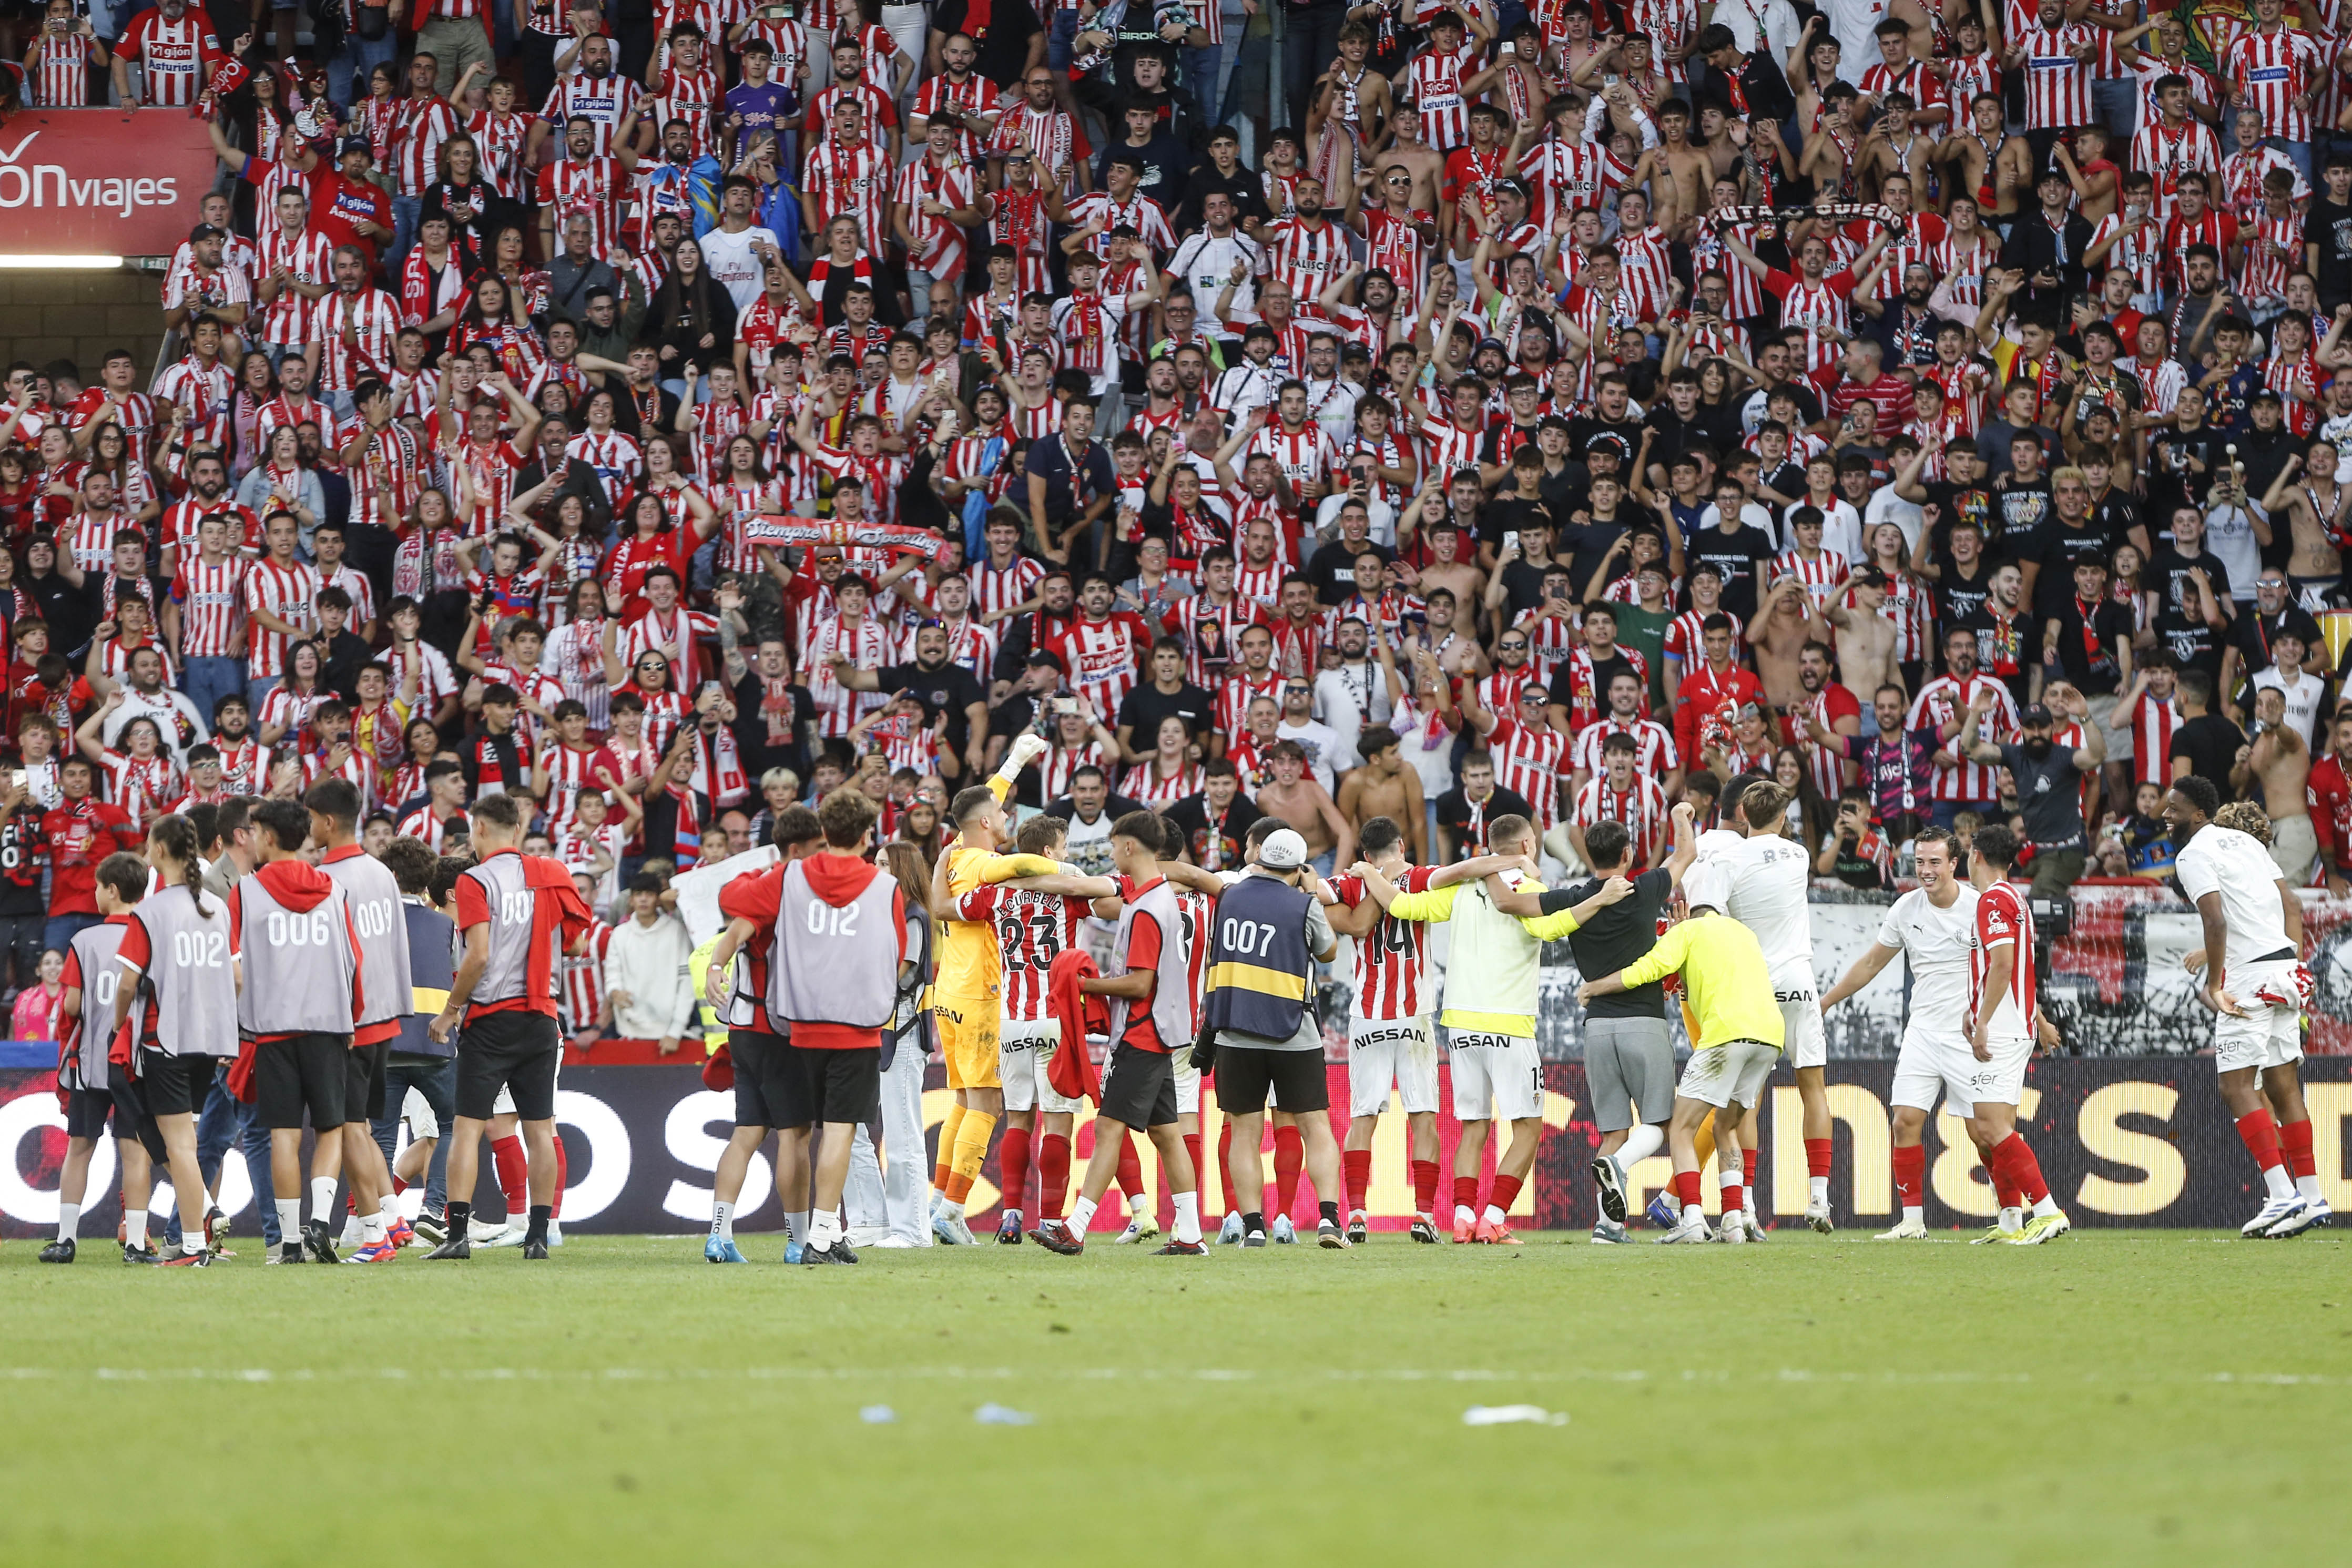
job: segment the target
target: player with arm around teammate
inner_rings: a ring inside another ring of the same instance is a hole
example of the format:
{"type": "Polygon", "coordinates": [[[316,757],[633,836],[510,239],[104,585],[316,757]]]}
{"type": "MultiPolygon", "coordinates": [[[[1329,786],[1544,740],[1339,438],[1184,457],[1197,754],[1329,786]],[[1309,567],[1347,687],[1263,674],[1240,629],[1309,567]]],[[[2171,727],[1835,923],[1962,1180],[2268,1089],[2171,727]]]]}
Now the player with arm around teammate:
{"type": "Polygon", "coordinates": [[[1680,973],[1690,1015],[1697,1020],[1692,1054],[1678,1085],[1667,1131],[1682,1220],[1660,1243],[1746,1242],[1740,1142],[1742,1118],[1756,1105],[1781,1053],[1784,1022],[1764,952],[1749,927],[1724,913],[1731,874],[1723,865],[1703,862],[1684,879],[1688,912],[1634,964],[1580,985],[1579,1004],[1680,973]],[[1697,1131],[1712,1114],[1723,1205],[1720,1234],[1710,1234],[1703,1213],[1697,1131]]]}
{"type": "Polygon", "coordinates": [[[1407,1116],[1409,1165],[1414,1194],[1412,1240],[1431,1245],[1440,1240],[1434,1216],[1440,1152],[1436,1120],[1438,1082],[1436,1049],[1428,1005],[1435,987],[1426,972],[1426,922],[1393,919],[1368,889],[1369,875],[1376,872],[1403,892],[1422,892],[1477,879],[1517,865],[1516,858],[1480,857],[1438,868],[1413,865],[1406,858],[1404,829],[1390,816],[1366,818],[1358,833],[1360,861],[1329,884],[1338,902],[1327,912],[1335,933],[1356,939],[1355,993],[1349,1018],[1349,1077],[1351,1117],[1340,1160],[1349,1204],[1347,1239],[1357,1245],[1368,1239],[1367,1198],[1375,1131],[1393,1089],[1407,1116]]]}
{"type": "MultiPolygon", "coordinates": [[[[1674,1059],[1663,987],[1654,984],[1598,998],[1588,1010],[1584,1029],[1584,1057],[1593,1119],[1602,1136],[1592,1167],[1601,1213],[1591,1237],[1597,1245],[1626,1242],[1626,1178],[1633,1166],[1664,1147],[1674,1100],[1674,1059]]],[[[1674,807],[1675,850],[1665,865],[1632,878],[1632,896],[1587,920],[1568,938],[1580,974],[1609,973],[1638,959],[1655,943],[1660,915],[1698,856],[1695,807],[1683,801],[1674,807]]],[[[1507,913],[1528,916],[1558,913],[1601,891],[1612,878],[1622,876],[1633,850],[1631,837],[1621,822],[1603,818],[1585,834],[1586,857],[1594,879],[1569,889],[1540,893],[1496,893],[1496,903],[1507,913]]]]}
{"type": "Polygon", "coordinates": [[[2301,902],[2255,837],[2211,820],[2221,809],[2211,782],[2192,774],[2173,782],[2163,810],[2176,848],[2175,873],[2201,918],[2205,963],[2200,998],[2216,1016],[2214,1051],[2221,1092],[2266,1184],[2266,1202],[2241,1231],[2247,1237],[2284,1238],[2330,1220],[2333,1214],[2318,1184],[2309,1116],[2300,1088],[2301,1020],[2310,992],[2310,975],[2301,960],[2303,929],[2301,902]]]}

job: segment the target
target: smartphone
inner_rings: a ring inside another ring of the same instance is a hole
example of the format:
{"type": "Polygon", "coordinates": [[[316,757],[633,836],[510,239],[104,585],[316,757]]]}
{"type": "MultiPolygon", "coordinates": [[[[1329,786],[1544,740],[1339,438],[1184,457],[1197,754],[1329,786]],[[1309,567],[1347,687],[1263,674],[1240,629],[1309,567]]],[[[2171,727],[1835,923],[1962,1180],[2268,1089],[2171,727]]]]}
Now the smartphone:
{"type": "Polygon", "coordinates": [[[1498,45],[1496,52],[1499,57],[1510,57],[1515,55],[1516,51],[1515,42],[1506,41],[1498,45]]]}
{"type": "Polygon", "coordinates": [[[1053,710],[1056,715],[1076,715],[1078,711],[1078,705],[1076,698],[1057,697],[1053,700],[1053,710]]]}
{"type": "Polygon", "coordinates": [[[1612,89],[1620,85],[1621,78],[1617,73],[1604,73],[1602,79],[1605,89],[1612,89]]]}
{"type": "Polygon", "coordinates": [[[16,768],[10,773],[11,788],[23,789],[27,785],[27,774],[26,770],[16,768]]]}
{"type": "Polygon", "coordinates": [[[1518,531],[1513,530],[1505,531],[1503,539],[1503,550],[1507,552],[1517,552],[1519,548],[1520,536],[1518,531]]]}

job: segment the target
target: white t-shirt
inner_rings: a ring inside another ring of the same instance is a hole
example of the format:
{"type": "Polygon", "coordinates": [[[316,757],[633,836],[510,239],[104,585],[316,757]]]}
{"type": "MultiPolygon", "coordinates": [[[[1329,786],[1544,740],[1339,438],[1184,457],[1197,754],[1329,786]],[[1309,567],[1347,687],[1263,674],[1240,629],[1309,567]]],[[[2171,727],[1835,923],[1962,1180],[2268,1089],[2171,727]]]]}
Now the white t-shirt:
{"type": "Polygon", "coordinates": [[[2216,506],[2207,512],[2204,548],[2214,555],[2229,574],[2231,596],[2239,603],[2251,603],[2261,567],[2259,546],[2253,533],[2252,515],[2244,506],[2216,506]]]}
{"type": "Polygon", "coordinates": [[[1899,497],[1890,484],[1874,492],[1863,519],[1862,538],[1865,546],[1858,555],[1849,556],[1849,561],[1857,564],[1868,558],[1867,541],[1881,523],[1893,523],[1903,531],[1908,550],[1916,552],[1924,529],[1924,513],[1921,506],[1899,497]]]}
{"type": "Polygon", "coordinates": [[[1776,987],[1812,983],[1812,949],[1808,896],[1811,870],[1809,858],[1802,846],[1777,836],[1738,837],[1726,830],[1702,836],[1700,852],[1711,856],[1729,875],[1728,904],[1724,911],[1745,925],[1757,936],[1776,987]]]}
{"type": "Polygon", "coordinates": [[[1801,35],[1801,26],[1788,0],[1769,0],[1753,12],[1746,5],[1736,3],[1718,6],[1714,18],[1732,31],[1736,45],[1744,55],[1758,52],[1758,35],[1760,30],[1766,41],[1766,51],[1776,64],[1782,63],[1801,35]]]}
{"type": "Polygon", "coordinates": [[[718,226],[698,237],[706,268],[716,281],[726,287],[739,312],[751,309],[765,293],[765,268],[752,248],[755,243],[781,249],[778,238],[772,230],[752,225],[739,234],[730,234],[718,226]]]}
{"type": "Polygon", "coordinates": [[[1864,70],[1882,60],[1873,30],[1891,14],[1888,0],[1825,0],[1820,8],[1828,22],[1831,33],[1842,46],[1839,77],[1859,89],[1864,70]]]}
{"type": "Polygon", "coordinates": [[[1357,740],[1365,726],[1390,721],[1391,706],[1386,676],[1376,663],[1367,660],[1318,672],[1315,685],[1315,712],[1318,719],[1330,727],[1340,738],[1340,752],[1334,766],[1343,772],[1362,764],[1357,740]]]}
{"type": "Polygon", "coordinates": [[[1336,792],[1336,770],[1344,749],[1339,735],[1331,726],[1311,721],[1296,726],[1286,720],[1276,729],[1277,739],[1297,742],[1306,752],[1309,775],[1328,793],[1336,792]]]}
{"type": "Polygon", "coordinates": [[[1886,911],[1874,939],[1880,946],[1902,951],[1909,966],[1912,984],[1910,1016],[1912,1026],[1938,1036],[1958,1036],[1968,1004],[1978,891],[1963,882],[1958,886],[1958,896],[1948,908],[1937,909],[1920,888],[1905,894],[1886,911]]]}
{"type": "Polygon", "coordinates": [[[2229,972],[2282,950],[2295,951],[2284,925],[2279,871],[2264,847],[2245,833],[2210,824],[2200,829],[2176,856],[2175,869],[2183,890],[2193,904],[2208,893],[2220,893],[2227,931],[2224,963],[2229,972]]]}
{"type": "MultiPolygon", "coordinates": [[[[1371,542],[1393,549],[1395,542],[1395,509],[1385,500],[1374,498],[1364,502],[1370,524],[1366,537],[1371,542]]],[[[1339,528],[1339,513],[1350,498],[1343,489],[1324,499],[1318,505],[1314,528],[1318,536],[1328,533],[1336,538],[1339,528]]]]}
{"type": "Polygon", "coordinates": [[[2291,687],[2278,668],[2274,666],[2255,673],[2251,683],[2256,691],[2268,688],[2280,690],[2284,700],[2286,721],[2294,727],[2309,747],[2313,742],[2316,717],[2326,684],[2319,678],[2299,670],[2296,683],[2291,687]]]}

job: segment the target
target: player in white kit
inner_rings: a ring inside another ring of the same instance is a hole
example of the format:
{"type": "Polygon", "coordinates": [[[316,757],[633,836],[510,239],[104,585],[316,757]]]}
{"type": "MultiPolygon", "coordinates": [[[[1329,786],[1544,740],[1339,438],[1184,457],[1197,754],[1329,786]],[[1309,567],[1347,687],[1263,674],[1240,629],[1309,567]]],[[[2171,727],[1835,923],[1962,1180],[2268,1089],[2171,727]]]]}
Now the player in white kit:
{"type": "MultiPolygon", "coordinates": [[[[1824,1235],[1833,1230],[1828,1200],[1832,1131],[1824,1082],[1826,1039],[1813,965],[1809,896],[1811,864],[1801,844],[1779,837],[1790,793],[1773,781],[1751,780],[1726,809],[1727,828],[1701,836],[1699,860],[1720,867],[1730,878],[1727,912],[1755,933],[1764,952],[1777,1002],[1784,1017],[1784,1057],[1793,1068],[1802,1106],[1802,1129],[1809,1172],[1809,1194],[1804,1221],[1824,1235]]],[[[1751,1240],[1764,1238],[1754,1206],[1754,1171],[1746,1172],[1748,1205],[1746,1227],[1751,1240]]],[[[1752,1152],[1756,1147],[1755,1130],[1743,1130],[1739,1145],[1752,1152]]]]}
{"type": "Polygon", "coordinates": [[[2302,960],[2302,904],[2257,837],[2210,819],[2222,810],[2210,782],[2193,775],[2174,782],[2163,809],[2176,848],[2175,873],[2202,920],[2204,978],[2199,995],[2215,1014],[2214,1055],[2221,1092],[2266,1183],[2266,1202],[2241,1231],[2247,1237],[2284,1238],[2330,1220],[2332,1213],[2318,1183],[2312,1131],[2296,1066],[2304,1055],[2301,1029],[2313,983],[2302,960]]]}
{"type": "Polygon", "coordinates": [[[1892,1166],[1901,1215],[1897,1224],[1878,1239],[1924,1239],[1925,1123],[1942,1094],[1955,1115],[1967,1119],[1974,1114],[1965,1087],[1976,1066],[1964,1026],[1979,893],[1962,878],[1953,833],[1931,826],[1918,834],[1915,853],[1919,889],[1902,895],[1885,915],[1872,945],[1821,999],[1823,1015],[1865,987],[1895,956],[1906,959],[1912,988],[1893,1082],[1892,1166]]]}

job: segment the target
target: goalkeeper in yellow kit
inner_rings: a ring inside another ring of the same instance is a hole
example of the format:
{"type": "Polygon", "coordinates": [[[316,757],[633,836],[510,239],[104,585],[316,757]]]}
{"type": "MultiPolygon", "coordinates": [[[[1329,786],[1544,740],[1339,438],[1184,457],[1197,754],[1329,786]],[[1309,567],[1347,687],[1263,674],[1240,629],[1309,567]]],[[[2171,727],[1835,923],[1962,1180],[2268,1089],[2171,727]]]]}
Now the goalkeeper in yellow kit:
{"type": "MultiPolygon", "coordinates": [[[[1003,1103],[999,1076],[1002,961],[994,928],[989,922],[961,921],[947,915],[931,994],[935,1027],[954,1099],[941,1125],[930,1197],[930,1220],[934,1235],[945,1245],[976,1245],[965,1218],[966,1200],[983,1163],[1003,1103]]],[[[955,900],[984,884],[1013,882],[1043,893],[1076,893],[1094,884],[1055,861],[1036,856],[996,852],[1012,837],[1003,802],[1026,765],[1048,748],[1045,740],[1032,732],[1014,738],[998,772],[984,784],[966,788],[952,797],[950,812],[953,831],[934,868],[934,910],[951,912],[955,900]]]]}
{"type": "Polygon", "coordinates": [[[1667,1134],[1682,1220],[1662,1243],[1743,1242],[1741,1187],[1744,1174],[1738,1131],[1746,1110],[1755,1105],[1780,1056],[1786,1034],[1770,977],[1758,938],[1745,926],[1721,913],[1728,894],[1722,870],[1702,864],[1684,882],[1690,912],[1638,961],[1615,973],[1590,981],[1579,988],[1579,1003],[1681,973],[1688,1016],[1695,1016],[1694,1049],[1677,1089],[1667,1134]],[[1696,1137],[1712,1113],[1725,1222],[1720,1237],[1710,1237],[1701,1205],[1700,1163],[1696,1137]]]}

